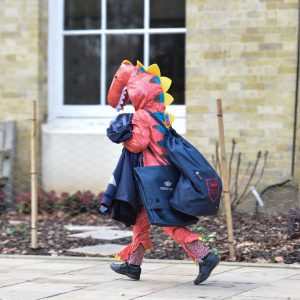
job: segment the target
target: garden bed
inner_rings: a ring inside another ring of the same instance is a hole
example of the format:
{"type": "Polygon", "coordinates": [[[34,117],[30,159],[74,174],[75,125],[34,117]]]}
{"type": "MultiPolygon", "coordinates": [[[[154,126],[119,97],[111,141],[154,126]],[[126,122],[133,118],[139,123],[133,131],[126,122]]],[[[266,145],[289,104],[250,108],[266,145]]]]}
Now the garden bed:
{"type": "MultiPolygon", "coordinates": [[[[103,216],[94,214],[82,213],[76,216],[71,216],[61,211],[53,214],[39,216],[38,229],[39,248],[34,250],[30,248],[30,216],[13,212],[6,214],[0,215],[0,253],[5,254],[55,255],[77,255],[68,251],[68,249],[92,245],[100,244],[99,240],[95,240],[90,238],[71,238],[67,235],[72,233],[64,228],[65,225],[99,225],[116,226],[122,229],[128,229],[122,224],[112,220],[107,216],[103,216]],[[14,220],[24,222],[11,222],[14,220]]],[[[250,262],[272,263],[276,262],[281,263],[300,263],[300,236],[297,234],[292,235],[287,232],[288,224],[287,217],[283,215],[275,217],[266,217],[259,215],[249,215],[238,213],[233,213],[236,245],[235,246],[236,250],[237,261],[250,262]]],[[[218,253],[223,261],[228,260],[228,248],[226,232],[226,220],[224,216],[216,217],[202,217],[196,225],[191,226],[192,230],[199,233],[202,237],[205,244],[218,253]]],[[[187,259],[187,256],[181,247],[163,232],[161,228],[152,226],[151,235],[154,246],[150,253],[146,253],[148,258],[165,259],[187,259]]],[[[117,243],[125,245],[130,242],[130,238],[117,241],[117,243]]]]}

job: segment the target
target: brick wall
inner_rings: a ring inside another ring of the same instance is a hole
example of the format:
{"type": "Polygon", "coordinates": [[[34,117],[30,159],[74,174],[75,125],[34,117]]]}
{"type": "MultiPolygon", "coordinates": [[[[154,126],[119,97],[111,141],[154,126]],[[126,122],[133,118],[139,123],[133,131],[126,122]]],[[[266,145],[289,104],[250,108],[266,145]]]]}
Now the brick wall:
{"type": "Polygon", "coordinates": [[[17,125],[17,151],[15,177],[21,188],[28,185],[29,160],[30,122],[32,106],[32,100],[35,99],[39,101],[39,111],[42,115],[45,111],[46,96],[46,71],[45,67],[46,57],[46,42],[47,40],[45,35],[47,23],[47,0],[1,0],[0,18],[1,22],[0,40],[1,44],[0,51],[0,120],[15,120],[17,125]]]}
{"type": "Polygon", "coordinates": [[[246,155],[245,160],[254,160],[257,150],[266,150],[270,152],[269,161],[265,175],[265,184],[277,182],[291,175],[291,167],[293,128],[294,100],[295,93],[298,8],[298,0],[252,0],[238,1],[230,0],[226,1],[210,0],[187,0],[186,82],[187,122],[188,134],[196,145],[206,153],[213,153],[217,134],[216,106],[215,99],[219,97],[223,99],[224,117],[228,151],[230,139],[236,138],[238,142],[238,148],[246,155]]]}
{"type": "MultiPolygon", "coordinates": [[[[221,97],[223,101],[226,136],[228,142],[233,138],[237,139],[239,148],[246,156],[245,160],[254,160],[257,150],[270,150],[270,156],[265,179],[266,184],[280,181],[290,175],[292,150],[294,102],[296,67],[297,29],[297,13],[298,5],[296,0],[247,0],[243,1],[187,0],[186,84],[187,120],[187,133],[195,144],[207,154],[212,154],[217,139],[216,98],[221,97]]],[[[1,43],[0,54],[0,120],[17,120],[17,175],[20,181],[28,174],[29,143],[31,99],[39,99],[39,114],[41,118],[46,114],[47,74],[47,0],[2,0],[0,12],[1,27],[0,38],[1,43]]],[[[300,151],[298,134],[297,173],[299,178],[300,151]]],[[[226,146],[229,151],[230,144],[226,146]]]]}

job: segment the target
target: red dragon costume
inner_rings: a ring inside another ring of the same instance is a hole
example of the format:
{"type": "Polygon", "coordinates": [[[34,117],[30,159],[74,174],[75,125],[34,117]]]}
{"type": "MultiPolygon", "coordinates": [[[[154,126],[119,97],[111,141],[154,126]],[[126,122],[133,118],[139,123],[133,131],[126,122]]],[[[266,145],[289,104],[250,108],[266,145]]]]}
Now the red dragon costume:
{"type": "MultiPolygon", "coordinates": [[[[168,127],[173,123],[174,117],[166,112],[166,107],[173,102],[173,97],[168,93],[171,83],[171,79],[162,76],[159,68],[156,63],[146,68],[138,61],[136,66],[125,59],[115,74],[108,93],[108,103],[119,111],[127,104],[130,98],[130,100],[135,110],[132,120],[133,129],[131,138],[122,144],[131,152],[136,153],[142,152],[144,166],[151,166],[168,164],[163,138],[165,128],[158,124],[153,117],[151,117],[147,110],[152,112],[168,127]]],[[[145,251],[153,246],[149,236],[150,230],[150,225],[144,208],[137,215],[136,223],[133,227],[133,237],[132,242],[121,251],[116,257],[122,260],[130,262],[136,265],[140,265],[145,251]]],[[[208,251],[200,241],[201,237],[184,227],[163,227],[164,231],[179,243],[193,260],[198,261],[207,255],[208,251]]]]}

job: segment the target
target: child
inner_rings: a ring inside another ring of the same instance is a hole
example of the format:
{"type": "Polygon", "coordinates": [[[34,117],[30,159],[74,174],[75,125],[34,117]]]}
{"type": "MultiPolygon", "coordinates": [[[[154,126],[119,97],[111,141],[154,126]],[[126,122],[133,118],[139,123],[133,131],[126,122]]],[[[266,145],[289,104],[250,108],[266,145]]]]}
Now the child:
{"type": "MultiPolygon", "coordinates": [[[[146,69],[139,61],[136,66],[125,60],[122,63],[115,75],[108,94],[108,103],[118,110],[122,109],[130,99],[135,111],[131,120],[132,126],[131,138],[123,142],[124,147],[132,153],[142,153],[144,167],[148,166],[167,165],[168,161],[166,155],[166,150],[163,145],[163,133],[158,123],[147,111],[150,111],[168,127],[172,124],[173,116],[165,112],[166,106],[172,103],[173,97],[167,92],[171,84],[171,79],[161,76],[159,68],[156,64],[152,65],[146,69]]],[[[133,225],[133,237],[132,242],[119,253],[117,257],[126,262],[121,264],[111,263],[111,269],[120,274],[122,274],[136,280],[140,280],[141,266],[145,252],[152,247],[152,243],[150,239],[150,226],[145,209],[142,207],[137,215],[135,225],[133,225]]],[[[205,281],[219,262],[219,257],[208,251],[201,241],[201,237],[197,234],[192,232],[186,227],[163,227],[162,229],[182,246],[192,260],[199,262],[199,273],[197,277],[194,281],[195,285],[205,281]]]]}

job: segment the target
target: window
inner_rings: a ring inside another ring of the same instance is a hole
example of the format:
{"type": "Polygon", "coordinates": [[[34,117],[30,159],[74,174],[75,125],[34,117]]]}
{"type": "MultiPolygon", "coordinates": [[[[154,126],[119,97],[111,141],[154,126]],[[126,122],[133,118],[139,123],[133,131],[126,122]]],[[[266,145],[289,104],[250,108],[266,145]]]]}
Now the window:
{"type": "Polygon", "coordinates": [[[146,66],[156,62],[160,67],[163,75],[170,77],[173,81],[170,91],[175,100],[174,104],[180,105],[184,104],[184,73],[185,31],[185,0],[50,0],[49,6],[49,114],[57,116],[99,116],[99,111],[106,111],[106,97],[113,75],[123,59],[128,59],[134,63],[139,59],[146,66]]]}

